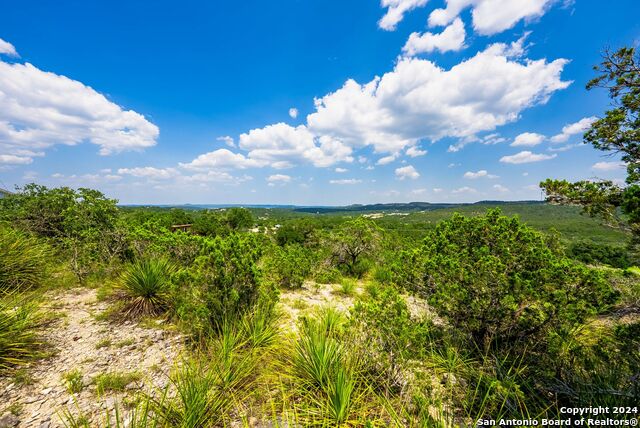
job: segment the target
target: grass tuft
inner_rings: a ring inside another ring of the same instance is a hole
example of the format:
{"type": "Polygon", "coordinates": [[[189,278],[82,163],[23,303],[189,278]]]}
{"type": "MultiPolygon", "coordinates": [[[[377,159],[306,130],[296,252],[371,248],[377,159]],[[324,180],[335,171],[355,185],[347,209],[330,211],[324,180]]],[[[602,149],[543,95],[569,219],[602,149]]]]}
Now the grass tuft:
{"type": "Polygon", "coordinates": [[[96,392],[100,395],[107,391],[111,391],[120,392],[125,390],[128,385],[141,379],[141,375],[136,372],[109,372],[100,374],[93,379],[96,386],[96,392]]]}
{"type": "Polygon", "coordinates": [[[83,388],[83,383],[82,379],[83,377],[82,373],[79,369],[75,369],[68,372],[63,375],[63,379],[66,385],[68,392],[72,394],[77,394],[81,392],[83,388]]]}

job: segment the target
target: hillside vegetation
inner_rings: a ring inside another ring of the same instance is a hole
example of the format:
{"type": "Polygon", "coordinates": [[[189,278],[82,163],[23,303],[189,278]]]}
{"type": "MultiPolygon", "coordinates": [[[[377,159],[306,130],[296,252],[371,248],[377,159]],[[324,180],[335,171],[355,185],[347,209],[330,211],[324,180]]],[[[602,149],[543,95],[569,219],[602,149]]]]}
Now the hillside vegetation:
{"type": "MultiPolygon", "coordinates": [[[[315,214],[286,209],[242,208],[188,210],[173,208],[120,207],[96,190],[28,186],[0,201],[0,426],[73,427],[364,426],[432,427],[471,426],[481,419],[520,418],[567,418],[561,407],[637,406],[640,401],[640,286],[636,255],[627,247],[628,236],[582,215],[574,208],[539,204],[482,204],[409,212],[393,210],[315,214]],[[170,226],[191,224],[186,233],[170,226]]],[[[606,415],[615,418],[637,418],[637,414],[606,415]]]]}

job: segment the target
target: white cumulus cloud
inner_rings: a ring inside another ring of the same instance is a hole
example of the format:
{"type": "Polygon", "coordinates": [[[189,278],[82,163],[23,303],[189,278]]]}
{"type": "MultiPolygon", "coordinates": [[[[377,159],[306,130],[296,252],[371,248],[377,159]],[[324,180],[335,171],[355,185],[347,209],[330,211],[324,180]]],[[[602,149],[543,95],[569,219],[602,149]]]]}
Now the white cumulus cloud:
{"type": "Polygon", "coordinates": [[[470,138],[480,132],[493,130],[497,127],[516,120],[524,109],[546,102],[553,92],[567,87],[570,83],[561,80],[560,74],[567,61],[562,58],[554,61],[522,59],[512,56],[515,44],[494,44],[471,58],[446,70],[425,59],[401,58],[393,70],[365,84],[350,79],[338,90],[316,100],[316,112],[307,116],[309,130],[318,135],[329,135],[353,147],[372,145],[376,152],[394,153],[423,139],[434,141],[445,137],[470,138]]]}
{"type": "Polygon", "coordinates": [[[541,144],[544,140],[546,136],[536,133],[526,132],[518,135],[510,145],[514,147],[527,146],[535,146],[541,144]]]}
{"type": "Polygon", "coordinates": [[[215,140],[223,142],[228,146],[232,148],[234,148],[236,147],[235,142],[233,138],[229,136],[220,136],[215,140]]]}
{"type": "Polygon", "coordinates": [[[423,156],[427,154],[428,152],[419,148],[416,146],[412,146],[407,149],[405,153],[409,156],[413,158],[423,156]]]}
{"type": "Polygon", "coordinates": [[[378,22],[379,27],[385,30],[390,31],[395,30],[398,23],[404,18],[404,14],[416,8],[424,6],[428,0],[381,0],[381,7],[387,8],[387,12],[378,22]]]}
{"type": "Polygon", "coordinates": [[[0,54],[4,54],[5,55],[14,57],[18,57],[18,54],[14,46],[10,43],[0,38],[0,54]]]}
{"type": "Polygon", "coordinates": [[[613,171],[617,170],[624,169],[626,166],[624,162],[608,161],[601,161],[603,162],[598,162],[593,165],[592,168],[593,170],[602,171],[613,171]]]}
{"type": "Polygon", "coordinates": [[[404,54],[408,56],[414,56],[421,53],[429,53],[437,50],[443,53],[450,51],[458,51],[463,48],[466,34],[464,28],[464,24],[461,19],[456,18],[452,24],[448,26],[440,33],[434,33],[430,32],[422,33],[413,32],[409,37],[406,43],[402,49],[404,54]]]}
{"type": "Polygon", "coordinates": [[[545,154],[539,154],[533,153],[529,151],[522,151],[516,154],[508,156],[504,156],[500,158],[500,162],[512,164],[520,164],[536,162],[552,159],[556,157],[556,154],[549,155],[545,154]]]}
{"type": "Polygon", "coordinates": [[[273,186],[277,184],[286,184],[290,182],[291,182],[291,178],[289,175],[279,174],[274,174],[276,175],[271,175],[266,179],[269,185],[273,186]]]}
{"type": "Polygon", "coordinates": [[[430,26],[443,26],[447,25],[459,16],[462,11],[468,7],[472,7],[472,21],[474,30],[483,35],[497,34],[513,27],[521,20],[532,20],[543,15],[555,0],[447,0],[446,8],[436,9],[431,12],[428,21],[430,26]]]}
{"type": "Polygon", "coordinates": [[[395,174],[398,179],[403,180],[408,178],[409,179],[416,179],[420,177],[420,175],[413,166],[409,165],[409,166],[402,167],[395,169],[395,174]]]}
{"type": "Polygon", "coordinates": [[[53,73],[43,71],[28,63],[7,63],[0,60],[0,143],[0,155],[6,156],[33,157],[18,153],[38,152],[57,144],[76,145],[86,141],[99,146],[100,155],[107,155],[128,150],[141,150],[155,145],[159,132],[158,127],[150,122],[142,115],[132,110],[126,110],[108,99],[100,93],[78,81],[53,73]]]}
{"type": "Polygon", "coordinates": [[[591,125],[598,118],[594,117],[588,117],[580,120],[580,121],[573,123],[567,125],[562,128],[562,132],[552,137],[551,140],[554,143],[562,143],[568,141],[571,136],[579,134],[582,135],[585,131],[589,129],[591,125]]]}
{"type": "Polygon", "coordinates": [[[487,170],[480,170],[476,172],[469,171],[464,173],[464,178],[471,179],[487,178],[492,179],[499,178],[497,175],[489,174],[487,170]]]}
{"type": "Polygon", "coordinates": [[[299,113],[297,108],[290,108],[288,112],[289,116],[294,119],[296,119],[297,118],[299,113]]]}

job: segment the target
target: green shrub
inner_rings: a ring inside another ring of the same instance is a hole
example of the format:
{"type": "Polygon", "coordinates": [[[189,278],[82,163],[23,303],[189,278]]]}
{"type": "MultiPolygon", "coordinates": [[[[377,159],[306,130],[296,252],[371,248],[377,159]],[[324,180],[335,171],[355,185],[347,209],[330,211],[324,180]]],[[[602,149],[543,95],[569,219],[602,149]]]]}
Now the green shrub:
{"type": "Polygon", "coordinates": [[[219,237],[205,240],[202,252],[192,265],[179,271],[174,277],[177,286],[175,293],[178,316],[196,335],[205,336],[213,332],[218,332],[224,323],[238,321],[259,302],[267,304],[272,301],[277,293],[273,288],[262,284],[256,264],[261,255],[257,238],[252,235],[233,234],[223,238],[219,237]]]}
{"type": "Polygon", "coordinates": [[[362,217],[358,217],[343,223],[331,233],[326,243],[331,252],[331,259],[332,265],[344,269],[345,273],[351,276],[361,277],[371,267],[371,262],[363,260],[372,256],[379,247],[382,236],[382,229],[375,224],[372,220],[362,217]]]}
{"type": "Polygon", "coordinates": [[[427,320],[414,320],[405,301],[395,288],[380,286],[372,296],[358,299],[352,309],[350,318],[352,326],[357,328],[371,346],[384,353],[396,355],[402,358],[420,358],[427,349],[427,345],[439,335],[432,322],[427,320]]]}
{"type": "Polygon", "coordinates": [[[572,244],[568,250],[568,255],[573,258],[587,264],[606,264],[613,267],[625,269],[631,266],[631,263],[628,252],[624,247],[621,247],[596,243],[592,241],[584,240],[572,244]]]}
{"type": "Polygon", "coordinates": [[[33,237],[17,230],[6,227],[0,226],[0,293],[8,293],[16,291],[22,291],[39,286],[47,279],[48,271],[48,260],[52,254],[50,248],[33,237]]]}
{"type": "Polygon", "coordinates": [[[302,287],[305,279],[310,275],[312,264],[312,255],[310,251],[299,245],[288,245],[284,247],[274,246],[266,260],[264,267],[265,275],[278,286],[293,289],[302,287]]]}
{"type": "Polygon", "coordinates": [[[458,214],[438,224],[434,230],[428,233],[421,250],[406,254],[405,265],[416,265],[416,270],[396,281],[428,298],[429,303],[458,330],[468,335],[479,349],[485,349],[494,338],[504,344],[531,341],[535,337],[543,337],[547,332],[564,324],[577,324],[615,300],[615,293],[600,273],[589,269],[566,258],[554,240],[526,226],[517,219],[502,216],[500,210],[490,210],[485,216],[468,218],[458,214]]]}
{"type": "Polygon", "coordinates": [[[0,219],[5,220],[41,237],[52,238],[70,259],[70,267],[80,280],[84,280],[97,264],[108,264],[114,259],[122,257],[127,246],[124,229],[118,222],[117,200],[106,198],[100,191],[84,188],[75,190],[67,187],[49,189],[47,187],[34,184],[28,184],[16,193],[1,200],[0,219]]]}
{"type": "Polygon", "coordinates": [[[118,287],[124,298],[124,303],[123,312],[126,317],[138,317],[146,315],[157,315],[166,310],[169,306],[169,300],[170,278],[173,269],[170,263],[163,259],[144,259],[133,263],[125,269],[118,287]]]}
{"type": "Polygon", "coordinates": [[[342,273],[336,268],[329,266],[323,265],[325,266],[321,266],[315,271],[314,278],[317,283],[324,284],[331,284],[338,283],[342,278],[342,273]]]}
{"type": "Polygon", "coordinates": [[[179,231],[173,232],[161,224],[157,221],[148,221],[141,225],[131,226],[128,231],[128,236],[130,241],[131,251],[136,258],[146,259],[149,258],[167,258],[177,264],[186,265],[192,264],[201,252],[207,238],[179,231]]]}

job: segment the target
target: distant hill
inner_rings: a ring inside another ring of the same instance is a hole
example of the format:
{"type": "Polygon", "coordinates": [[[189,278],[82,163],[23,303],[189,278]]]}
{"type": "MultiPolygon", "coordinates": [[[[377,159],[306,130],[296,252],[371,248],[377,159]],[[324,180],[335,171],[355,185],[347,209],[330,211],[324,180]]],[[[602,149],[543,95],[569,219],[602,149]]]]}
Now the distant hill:
{"type": "Polygon", "coordinates": [[[541,201],[480,201],[473,203],[438,203],[420,202],[398,203],[385,203],[361,205],[357,204],[339,207],[293,207],[294,212],[316,213],[359,212],[384,211],[398,211],[402,212],[421,211],[431,211],[441,209],[447,209],[468,206],[499,205],[539,205],[545,203],[541,201]]]}

